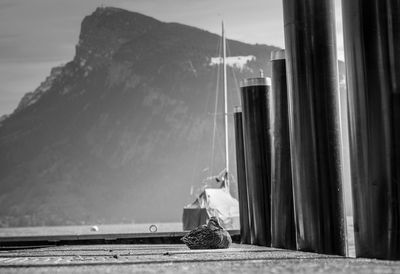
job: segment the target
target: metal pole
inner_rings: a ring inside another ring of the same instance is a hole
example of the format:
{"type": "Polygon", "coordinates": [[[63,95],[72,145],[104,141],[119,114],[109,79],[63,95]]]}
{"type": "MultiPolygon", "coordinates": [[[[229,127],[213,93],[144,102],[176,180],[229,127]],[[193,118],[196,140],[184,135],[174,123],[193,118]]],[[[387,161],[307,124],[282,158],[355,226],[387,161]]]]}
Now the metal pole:
{"type": "Polygon", "coordinates": [[[224,113],[225,135],[225,149],[226,169],[225,188],[229,191],[230,188],[229,183],[229,148],[228,127],[228,107],[227,86],[227,78],[226,57],[226,42],[224,26],[223,21],[222,24],[222,28],[223,50],[223,77],[224,99],[224,113]]]}
{"type": "Polygon", "coordinates": [[[268,95],[270,87],[267,83],[269,79],[263,77],[246,79],[241,82],[241,89],[243,121],[243,126],[245,153],[246,177],[248,188],[248,197],[250,216],[250,225],[251,243],[257,245],[270,246],[271,241],[270,218],[270,153],[268,117],[268,95]]]}
{"type": "Polygon", "coordinates": [[[345,50],[347,77],[351,168],[353,196],[356,257],[363,257],[387,259],[400,259],[400,131],[400,0],[369,0],[342,1],[345,50]]]}
{"type": "Polygon", "coordinates": [[[237,176],[238,186],[239,206],[240,220],[240,224],[241,244],[251,244],[250,230],[249,217],[249,212],[248,197],[246,176],[245,163],[245,154],[243,138],[243,132],[242,113],[240,107],[236,107],[234,113],[235,134],[236,146],[236,156],[237,176]]]}
{"type": "Polygon", "coordinates": [[[285,50],[278,50],[271,53],[272,76],[271,83],[270,109],[271,157],[271,245],[274,247],[289,249],[296,249],[296,241],[294,217],[291,165],[289,129],[287,93],[285,54],[285,50]]]}
{"type": "Polygon", "coordinates": [[[342,255],[346,255],[345,228],[345,221],[343,207],[341,168],[339,99],[338,80],[338,70],[336,52],[336,39],[334,5],[333,0],[283,0],[288,93],[290,136],[292,164],[292,177],[294,197],[297,249],[321,253],[342,255]]]}

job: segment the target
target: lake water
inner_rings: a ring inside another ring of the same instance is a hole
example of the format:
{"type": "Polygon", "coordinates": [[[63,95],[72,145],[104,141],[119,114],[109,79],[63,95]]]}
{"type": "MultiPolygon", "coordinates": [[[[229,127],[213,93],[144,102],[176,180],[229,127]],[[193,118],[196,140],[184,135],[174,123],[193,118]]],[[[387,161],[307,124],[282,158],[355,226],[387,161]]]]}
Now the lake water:
{"type": "Polygon", "coordinates": [[[98,227],[98,231],[91,231],[92,225],[70,226],[57,226],[35,227],[28,227],[6,228],[0,228],[0,237],[9,236],[33,236],[56,235],[71,235],[94,234],[104,234],[115,233],[119,234],[124,233],[139,233],[162,232],[171,232],[182,231],[182,223],[178,222],[164,223],[156,223],[137,224],[123,224],[101,225],[95,225],[98,227]]]}
{"type": "MultiPolygon", "coordinates": [[[[97,225],[99,231],[91,231],[92,226],[88,225],[76,226],[58,226],[36,227],[1,228],[0,229],[0,237],[30,236],[41,236],[64,235],[109,234],[115,233],[119,234],[130,233],[140,233],[163,232],[173,232],[182,231],[182,223],[178,222],[162,223],[153,222],[155,223],[137,224],[124,224],[102,225],[97,225]]],[[[347,233],[349,256],[354,258],[355,254],[354,236],[353,223],[353,219],[350,215],[347,219],[347,233]]]]}

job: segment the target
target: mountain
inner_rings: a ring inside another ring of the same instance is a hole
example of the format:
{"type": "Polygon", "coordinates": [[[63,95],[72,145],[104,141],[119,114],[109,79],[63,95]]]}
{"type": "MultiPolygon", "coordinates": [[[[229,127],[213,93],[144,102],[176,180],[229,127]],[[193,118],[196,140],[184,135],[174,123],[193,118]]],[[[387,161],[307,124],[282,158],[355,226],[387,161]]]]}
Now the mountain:
{"type": "MultiPolygon", "coordinates": [[[[176,23],[166,23],[141,14],[120,9],[108,7],[97,9],[83,20],[75,57],[66,64],[52,69],[50,74],[36,90],[25,95],[13,113],[0,120],[0,226],[82,224],[89,223],[181,221],[182,207],[192,201],[191,188],[200,189],[202,179],[210,174],[214,103],[218,72],[215,64],[220,36],[206,31],[176,23]]],[[[229,70],[230,110],[239,103],[237,87],[239,79],[258,74],[259,69],[263,69],[266,75],[270,75],[269,60],[270,52],[277,47],[262,45],[255,45],[229,40],[229,55],[231,59],[229,70]]],[[[213,174],[223,169],[223,147],[222,116],[217,114],[218,129],[213,174]]],[[[235,170],[233,144],[231,144],[232,170],[235,170]]],[[[223,110],[221,96],[219,101],[219,111],[223,110]]],[[[230,133],[232,141],[234,134],[232,129],[230,133]]]]}
{"type": "MultiPolygon", "coordinates": [[[[66,64],[52,69],[50,74],[37,89],[26,94],[12,114],[0,117],[0,226],[54,225],[100,223],[181,221],[182,207],[195,199],[190,194],[192,189],[202,189],[202,179],[223,169],[223,134],[222,97],[215,97],[216,87],[222,85],[217,76],[219,36],[206,31],[176,23],[166,23],[141,14],[120,9],[108,7],[97,9],[83,20],[74,59],[66,64]],[[215,160],[211,159],[214,116],[214,104],[218,100],[215,160]]],[[[239,104],[238,83],[240,79],[257,75],[262,68],[266,75],[270,75],[269,57],[271,51],[278,48],[265,45],[252,45],[228,39],[229,108],[239,104]]],[[[234,134],[231,126],[231,170],[235,171],[234,134]]],[[[340,67],[342,81],[344,72],[342,63],[340,67]]],[[[231,190],[234,194],[237,186],[232,184],[231,190]]]]}

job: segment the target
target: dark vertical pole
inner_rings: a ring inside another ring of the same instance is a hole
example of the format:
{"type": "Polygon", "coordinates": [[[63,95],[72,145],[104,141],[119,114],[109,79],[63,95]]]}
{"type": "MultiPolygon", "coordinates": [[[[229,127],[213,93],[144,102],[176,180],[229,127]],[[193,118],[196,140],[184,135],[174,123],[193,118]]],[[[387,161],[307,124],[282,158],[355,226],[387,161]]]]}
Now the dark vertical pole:
{"type": "Polygon", "coordinates": [[[329,254],[346,255],[345,231],[345,221],[343,207],[341,167],[338,72],[336,49],[336,39],[334,5],[333,0],[283,0],[287,75],[292,166],[292,176],[294,196],[297,249],[302,250],[329,254]]]}
{"type": "Polygon", "coordinates": [[[287,92],[285,54],[285,50],[279,50],[271,53],[272,75],[271,84],[270,108],[271,158],[271,245],[274,247],[289,249],[296,249],[296,242],[294,216],[293,194],[292,187],[291,165],[288,115],[287,92]]]}
{"type": "Polygon", "coordinates": [[[350,148],[354,214],[354,223],[356,250],[356,256],[386,259],[400,259],[400,213],[399,209],[400,187],[400,136],[399,132],[400,124],[400,0],[347,0],[342,2],[343,14],[345,51],[347,75],[350,148]]]}
{"type": "Polygon", "coordinates": [[[391,223],[391,229],[390,257],[398,259],[400,256],[400,183],[400,0],[393,1],[389,7],[390,12],[391,34],[391,67],[392,93],[391,97],[392,99],[392,122],[391,127],[392,131],[393,149],[394,154],[391,167],[392,167],[392,188],[393,196],[392,201],[394,206],[396,206],[391,223]]]}
{"type": "Polygon", "coordinates": [[[269,246],[271,241],[270,218],[270,165],[269,156],[270,154],[268,126],[268,99],[269,87],[267,84],[267,78],[250,78],[241,82],[241,89],[244,139],[245,151],[246,177],[248,188],[249,205],[250,215],[251,243],[256,245],[269,246]]]}
{"type": "Polygon", "coordinates": [[[244,147],[243,136],[242,113],[240,107],[235,107],[234,117],[235,133],[236,155],[237,176],[238,186],[239,206],[240,220],[240,224],[241,244],[251,244],[250,230],[249,219],[249,214],[248,195],[246,178],[245,163],[245,152],[244,147]]]}
{"type": "Polygon", "coordinates": [[[392,95],[392,123],[391,127],[392,131],[393,149],[394,154],[392,164],[393,175],[392,184],[392,189],[394,198],[393,201],[393,205],[398,207],[394,209],[394,216],[391,223],[391,232],[392,230],[390,249],[391,250],[390,255],[391,258],[399,258],[400,256],[400,203],[400,0],[392,1],[388,8],[390,10],[389,21],[391,26],[390,33],[391,39],[390,46],[391,65],[392,95]]]}

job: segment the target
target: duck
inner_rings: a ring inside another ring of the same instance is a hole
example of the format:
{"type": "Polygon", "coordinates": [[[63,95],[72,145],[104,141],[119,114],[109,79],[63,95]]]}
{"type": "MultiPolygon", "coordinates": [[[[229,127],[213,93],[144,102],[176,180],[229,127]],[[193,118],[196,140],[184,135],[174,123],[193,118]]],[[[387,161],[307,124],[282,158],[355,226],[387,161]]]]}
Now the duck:
{"type": "Polygon", "coordinates": [[[224,249],[229,248],[232,242],[229,232],[224,229],[220,224],[218,217],[211,217],[206,225],[202,225],[191,231],[182,238],[180,239],[191,249],[224,249]]]}

